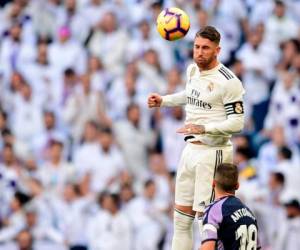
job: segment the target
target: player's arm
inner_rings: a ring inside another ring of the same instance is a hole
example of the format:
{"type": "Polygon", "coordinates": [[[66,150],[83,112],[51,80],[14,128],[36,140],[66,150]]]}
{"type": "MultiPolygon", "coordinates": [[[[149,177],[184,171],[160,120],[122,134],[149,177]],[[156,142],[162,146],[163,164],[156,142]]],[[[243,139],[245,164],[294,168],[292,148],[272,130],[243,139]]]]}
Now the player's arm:
{"type": "Polygon", "coordinates": [[[228,135],[241,132],[244,126],[244,115],[243,100],[244,90],[242,84],[238,79],[235,78],[225,83],[226,84],[223,91],[223,98],[224,108],[226,113],[227,119],[221,122],[214,122],[206,124],[204,126],[205,133],[209,134],[222,135],[228,135]]]}
{"type": "Polygon", "coordinates": [[[171,107],[174,106],[182,106],[186,104],[186,93],[184,89],[183,91],[176,93],[168,95],[166,95],[162,97],[162,102],[161,106],[171,107]]]}
{"type": "Polygon", "coordinates": [[[216,242],[215,240],[209,240],[211,241],[207,241],[203,242],[199,250],[215,250],[216,242]]]}
{"type": "Polygon", "coordinates": [[[168,107],[181,106],[186,104],[186,95],[185,91],[182,91],[177,93],[169,95],[161,96],[159,94],[155,93],[150,94],[148,98],[148,106],[149,108],[156,107],[168,107]]]}

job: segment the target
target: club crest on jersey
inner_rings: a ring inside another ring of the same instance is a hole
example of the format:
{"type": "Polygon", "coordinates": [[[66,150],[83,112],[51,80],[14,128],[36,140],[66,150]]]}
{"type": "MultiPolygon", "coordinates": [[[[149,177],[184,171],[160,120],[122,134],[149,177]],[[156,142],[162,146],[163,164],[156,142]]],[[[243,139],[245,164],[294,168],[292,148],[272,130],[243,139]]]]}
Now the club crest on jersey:
{"type": "Polygon", "coordinates": [[[214,88],[214,84],[211,82],[210,82],[207,87],[208,91],[211,92],[212,92],[214,88]]]}
{"type": "Polygon", "coordinates": [[[243,113],[243,107],[241,103],[240,102],[236,102],[235,105],[235,111],[238,115],[239,114],[243,113]]]}

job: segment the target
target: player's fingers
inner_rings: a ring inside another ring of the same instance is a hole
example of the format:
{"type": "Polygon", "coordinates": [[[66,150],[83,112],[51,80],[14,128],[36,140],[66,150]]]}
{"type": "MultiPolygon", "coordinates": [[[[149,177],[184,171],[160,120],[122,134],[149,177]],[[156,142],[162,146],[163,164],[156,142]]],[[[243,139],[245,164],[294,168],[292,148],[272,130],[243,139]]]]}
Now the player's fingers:
{"type": "Polygon", "coordinates": [[[186,126],[182,127],[176,130],[177,133],[186,133],[187,131],[186,127],[184,127],[186,126]]]}

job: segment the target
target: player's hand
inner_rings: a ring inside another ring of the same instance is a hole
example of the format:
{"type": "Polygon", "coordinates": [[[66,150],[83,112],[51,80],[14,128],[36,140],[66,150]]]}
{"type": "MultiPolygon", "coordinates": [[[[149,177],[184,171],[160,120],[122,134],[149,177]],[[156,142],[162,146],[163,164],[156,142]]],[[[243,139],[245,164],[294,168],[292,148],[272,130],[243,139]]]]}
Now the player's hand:
{"type": "Polygon", "coordinates": [[[162,98],[159,94],[153,93],[149,95],[148,100],[148,107],[151,108],[156,107],[160,107],[162,102],[162,98]]]}
{"type": "Polygon", "coordinates": [[[205,127],[202,125],[191,124],[187,124],[183,127],[178,129],[177,132],[177,133],[181,133],[186,135],[197,134],[201,134],[205,133],[205,127]]]}

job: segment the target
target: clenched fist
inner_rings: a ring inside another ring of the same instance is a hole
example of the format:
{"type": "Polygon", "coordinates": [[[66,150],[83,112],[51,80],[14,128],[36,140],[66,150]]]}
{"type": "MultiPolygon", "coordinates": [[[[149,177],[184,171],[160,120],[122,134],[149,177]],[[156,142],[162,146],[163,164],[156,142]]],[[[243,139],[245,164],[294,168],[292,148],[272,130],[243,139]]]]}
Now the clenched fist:
{"type": "Polygon", "coordinates": [[[148,100],[148,107],[151,108],[156,107],[160,107],[162,102],[162,98],[159,94],[153,93],[149,95],[148,100]]]}

